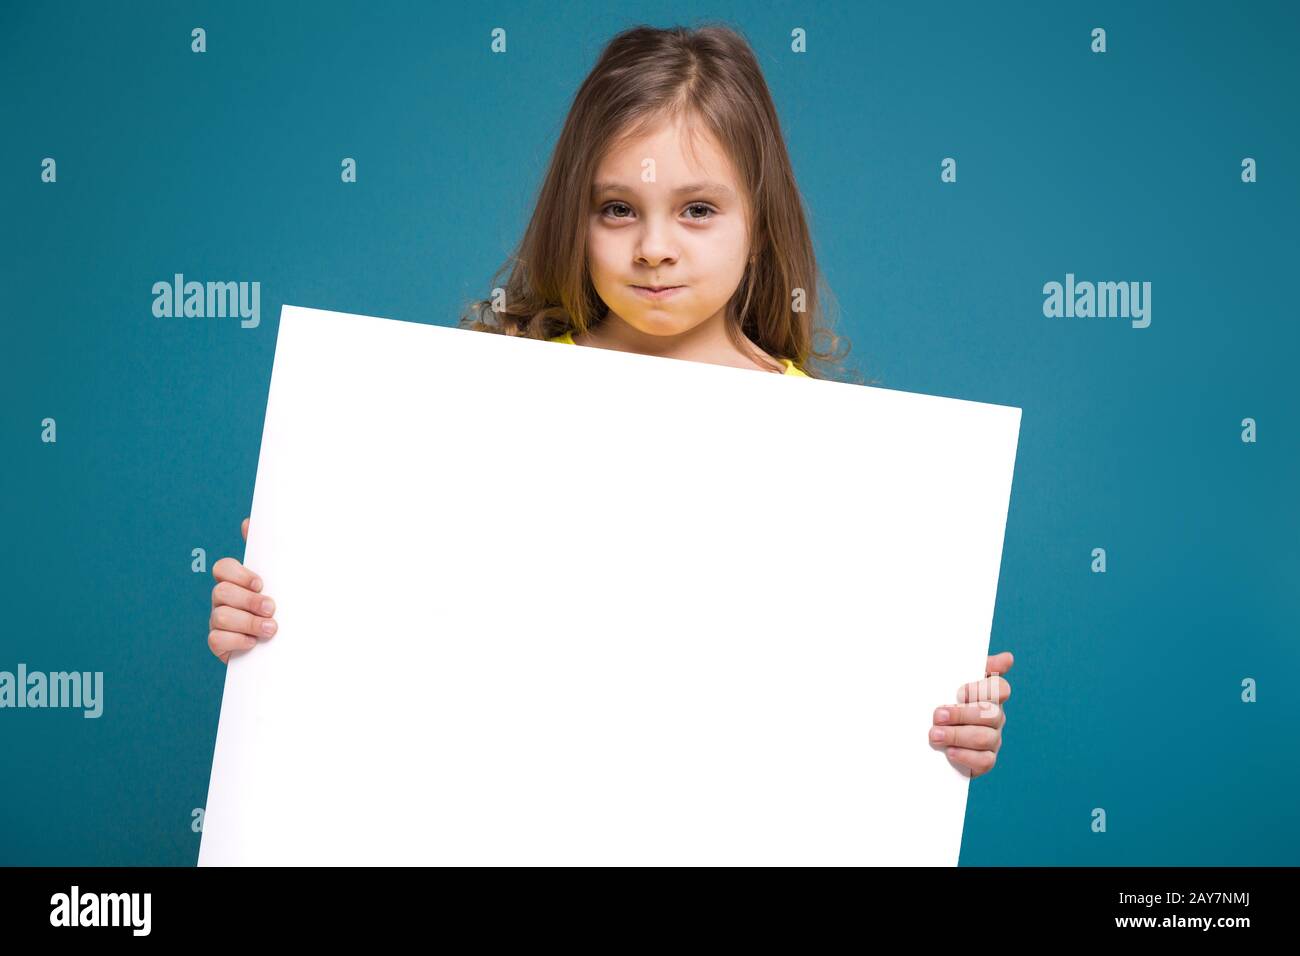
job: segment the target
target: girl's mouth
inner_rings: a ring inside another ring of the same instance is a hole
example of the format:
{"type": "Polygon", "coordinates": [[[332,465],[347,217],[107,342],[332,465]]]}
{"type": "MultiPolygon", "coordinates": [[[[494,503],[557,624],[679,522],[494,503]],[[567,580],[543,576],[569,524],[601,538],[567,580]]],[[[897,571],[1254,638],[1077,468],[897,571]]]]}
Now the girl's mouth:
{"type": "Polygon", "coordinates": [[[685,286],[670,286],[656,287],[638,286],[634,285],[633,288],[640,294],[645,297],[656,300],[666,298],[672,296],[685,286]]]}

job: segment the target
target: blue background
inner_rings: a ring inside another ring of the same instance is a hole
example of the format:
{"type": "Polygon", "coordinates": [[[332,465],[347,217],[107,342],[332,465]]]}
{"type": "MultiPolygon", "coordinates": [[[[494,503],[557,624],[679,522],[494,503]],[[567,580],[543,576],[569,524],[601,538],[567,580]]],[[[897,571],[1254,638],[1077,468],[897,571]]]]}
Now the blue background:
{"type": "Polygon", "coordinates": [[[449,325],[513,248],[571,97],[606,40],[628,25],[727,20],[755,46],[778,107],[822,262],[858,365],[885,387],[1018,406],[1024,416],[990,650],[1016,653],[1004,743],[995,771],[971,782],[962,864],[1300,864],[1293,695],[1298,672],[1297,333],[1297,6],[1293,4],[561,4],[496,3],[479,11],[427,3],[0,4],[0,251],[3,354],[4,607],[0,669],[105,671],[105,716],[88,721],[76,710],[0,710],[0,864],[194,864],[200,843],[190,813],[205,802],[225,669],[206,647],[212,574],[190,572],[191,548],[242,557],[281,302],[449,325]],[[154,318],[151,286],[179,272],[199,281],[260,281],[262,324],[244,330],[237,319],[154,318]],[[1042,285],[1070,272],[1082,279],[1152,281],[1152,320],[1044,318],[1042,285]],[[491,28],[508,29],[508,54],[489,53],[491,28]],[[358,159],[358,183],[339,182],[343,156],[358,159]],[[58,419],[58,444],[39,441],[44,417],[58,419]],[[956,157],[958,182],[940,183],[939,162],[956,157]],[[1258,703],[1240,702],[1242,678],[1259,681],[1258,703]],[[1090,573],[1092,548],[1107,549],[1108,573],[1090,573]],[[1090,52],[1092,27],[1107,28],[1107,53],[1090,52]],[[808,53],[790,52],[792,28],[808,30],[808,53]],[[192,27],[207,29],[208,52],[190,52],[192,27]],[[39,181],[45,156],[58,160],[58,183],[39,181]],[[1240,181],[1244,156],[1258,160],[1258,183],[1240,181]],[[1239,440],[1246,416],[1258,421],[1258,443],[1239,440]],[[1092,808],[1107,810],[1107,833],[1091,832],[1092,808]]]}

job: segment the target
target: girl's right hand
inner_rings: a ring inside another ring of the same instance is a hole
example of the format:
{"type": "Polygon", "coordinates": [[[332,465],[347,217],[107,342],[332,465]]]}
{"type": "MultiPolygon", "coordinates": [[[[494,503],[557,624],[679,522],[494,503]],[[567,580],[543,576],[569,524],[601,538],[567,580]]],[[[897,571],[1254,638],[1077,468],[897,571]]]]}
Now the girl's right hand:
{"type": "MultiPolygon", "coordinates": [[[[275,633],[278,624],[271,617],[275,609],[274,601],[260,593],[264,582],[233,557],[223,557],[213,565],[212,573],[218,583],[213,587],[208,646],[223,663],[227,663],[232,652],[247,650],[257,645],[258,637],[267,638],[275,633]]],[[[242,536],[247,540],[249,518],[245,518],[241,527],[242,536]]]]}

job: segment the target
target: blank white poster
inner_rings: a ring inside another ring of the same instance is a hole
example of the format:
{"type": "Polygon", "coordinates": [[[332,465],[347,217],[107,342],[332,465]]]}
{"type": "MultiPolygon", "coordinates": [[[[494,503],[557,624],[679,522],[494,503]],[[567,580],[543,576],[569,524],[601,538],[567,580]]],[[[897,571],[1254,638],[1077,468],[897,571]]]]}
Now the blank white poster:
{"type": "Polygon", "coordinates": [[[1020,421],[1018,408],[285,305],[280,318],[245,557],[277,604],[278,634],[228,662],[198,864],[670,865],[757,864],[956,865],[970,781],[927,741],[934,710],[985,672],[1020,421]]]}

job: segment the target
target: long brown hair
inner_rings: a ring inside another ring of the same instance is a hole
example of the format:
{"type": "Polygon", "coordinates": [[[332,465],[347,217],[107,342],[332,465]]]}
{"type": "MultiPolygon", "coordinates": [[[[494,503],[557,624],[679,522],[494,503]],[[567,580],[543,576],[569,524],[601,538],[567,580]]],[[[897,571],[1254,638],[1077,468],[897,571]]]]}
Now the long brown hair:
{"type": "Polygon", "coordinates": [[[727,26],[712,24],[693,29],[638,26],[621,32],[610,41],[576,93],[541,186],[534,212],[515,253],[493,274],[493,296],[470,303],[460,320],[461,327],[540,339],[570,332],[577,335],[598,325],[610,311],[597,294],[588,270],[587,239],[593,177],[606,151],[625,138],[636,136],[668,117],[702,123],[729,154],[748,193],[754,257],[726,308],[727,337],[743,353],[751,352],[745,337],[776,358],[788,358],[814,378],[863,381],[843,366],[850,342],[833,331],[824,314],[829,291],[818,269],[801,200],[773,102],[753,49],[742,36],[727,26]]]}

